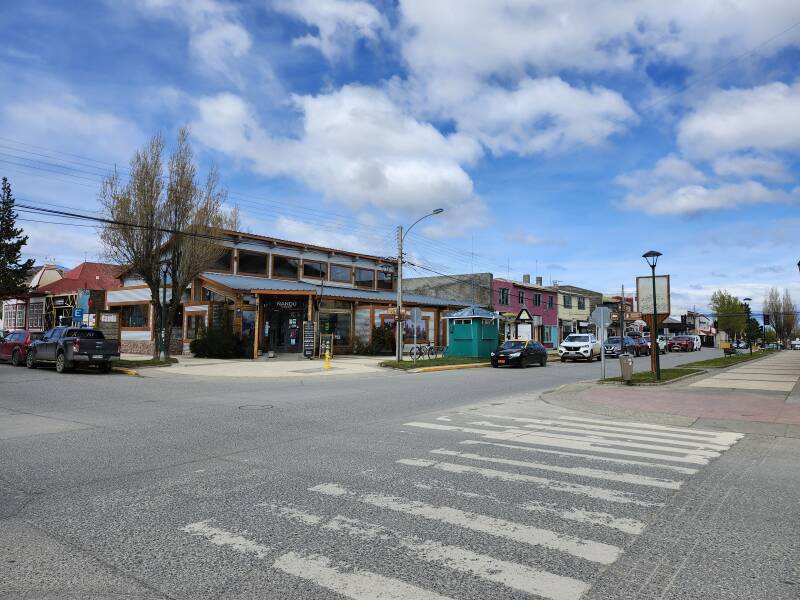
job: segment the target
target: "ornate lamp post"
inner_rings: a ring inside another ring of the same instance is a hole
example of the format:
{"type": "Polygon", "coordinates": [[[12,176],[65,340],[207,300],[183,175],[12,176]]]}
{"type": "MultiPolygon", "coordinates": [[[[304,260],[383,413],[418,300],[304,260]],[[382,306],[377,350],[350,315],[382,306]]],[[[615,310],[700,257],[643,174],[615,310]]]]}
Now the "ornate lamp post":
{"type": "Polygon", "coordinates": [[[170,268],[170,262],[166,259],[162,264],[161,268],[162,280],[162,293],[161,316],[161,325],[159,360],[166,361],[166,321],[167,317],[166,296],[167,279],[170,268]]]}
{"type": "Polygon", "coordinates": [[[440,214],[445,210],[441,208],[438,208],[416,220],[411,226],[404,230],[402,225],[398,226],[397,231],[398,254],[397,261],[397,271],[398,275],[397,288],[396,343],[396,361],[402,361],[403,339],[402,302],[402,279],[403,257],[403,246],[404,238],[416,224],[428,217],[440,214]]]}
{"type": "Polygon", "coordinates": [[[663,255],[660,252],[652,250],[642,255],[651,269],[652,277],[653,312],[652,316],[651,339],[651,350],[655,357],[654,361],[656,380],[661,381],[660,362],[660,357],[658,344],[657,325],[658,320],[657,311],[656,286],[655,281],[655,270],[658,258],[663,255]]]}

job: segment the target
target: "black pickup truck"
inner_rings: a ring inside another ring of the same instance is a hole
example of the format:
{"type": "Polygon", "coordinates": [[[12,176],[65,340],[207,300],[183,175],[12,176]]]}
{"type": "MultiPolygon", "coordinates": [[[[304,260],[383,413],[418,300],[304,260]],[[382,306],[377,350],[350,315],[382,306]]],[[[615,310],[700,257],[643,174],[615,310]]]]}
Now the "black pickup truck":
{"type": "Polygon", "coordinates": [[[38,340],[32,343],[26,358],[26,366],[33,369],[40,363],[55,363],[57,373],[63,373],[78,365],[96,365],[102,373],[110,373],[112,362],[120,359],[119,344],[118,340],[107,340],[101,331],[95,329],[74,327],[57,327],[48,331],[38,340]]]}

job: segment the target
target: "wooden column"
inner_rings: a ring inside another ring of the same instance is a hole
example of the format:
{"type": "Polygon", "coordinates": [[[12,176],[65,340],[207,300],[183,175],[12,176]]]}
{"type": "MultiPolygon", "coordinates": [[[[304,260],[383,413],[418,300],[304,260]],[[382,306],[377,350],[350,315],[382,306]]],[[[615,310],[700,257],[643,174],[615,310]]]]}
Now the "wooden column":
{"type": "Polygon", "coordinates": [[[258,357],[259,340],[261,327],[261,307],[260,296],[256,293],[256,302],[257,300],[256,309],[255,325],[254,338],[254,359],[257,359],[258,357]]]}

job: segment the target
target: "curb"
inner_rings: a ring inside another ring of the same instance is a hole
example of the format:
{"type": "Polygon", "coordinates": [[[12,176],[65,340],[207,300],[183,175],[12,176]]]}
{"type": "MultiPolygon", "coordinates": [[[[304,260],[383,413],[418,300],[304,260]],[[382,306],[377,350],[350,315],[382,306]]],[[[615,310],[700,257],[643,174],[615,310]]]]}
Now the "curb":
{"type": "Polygon", "coordinates": [[[634,382],[630,384],[623,382],[607,380],[597,380],[596,383],[603,385],[626,387],[635,387],[639,386],[644,387],[651,387],[668,386],[692,377],[710,373],[706,370],[701,368],[686,368],[686,370],[692,370],[693,372],[667,381],[657,382],[634,382]]]}
{"type": "Polygon", "coordinates": [[[486,368],[491,366],[491,363],[468,363],[470,364],[452,365],[445,365],[429,367],[424,367],[416,369],[407,370],[408,373],[422,373],[442,371],[467,369],[486,368]]]}
{"type": "Polygon", "coordinates": [[[121,367],[112,367],[112,372],[114,373],[132,376],[136,376],[140,374],[138,370],[121,367]]]}

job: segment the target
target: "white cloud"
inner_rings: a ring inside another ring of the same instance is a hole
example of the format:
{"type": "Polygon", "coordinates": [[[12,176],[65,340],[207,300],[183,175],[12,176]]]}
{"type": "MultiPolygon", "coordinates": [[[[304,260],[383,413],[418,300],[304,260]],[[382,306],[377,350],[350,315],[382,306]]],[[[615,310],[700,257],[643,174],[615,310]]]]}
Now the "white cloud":
{"type": "Polygon", "coordinates": [[[736,156],[723,156],[716,159],[713,163],[713,167],[716,174],[725,177],[734,177],[738,178],[759,177],[778,182],[788,182],[793,180],[792,175],[788,172],[784,163],[776,159],[761,156],[747,155],[738,155],[736,156]]]}
{"type": "Polygon", "coordinates": [[[380,91],[368,87],[346,86],[338,91],[327,95],[295,97],[295,104],[303,115],[302,130],[297,138],[274,138],[262,128],[253,109],[239,96],[227,94],[203,98],[197,102],[198,116],[192,131],[203,144],[243,161],[259,172],[270,176],[285,175],[298,179],[328,198],[339,200],[351,208],[377,207],[393,215],[417,215],[442,206],[446,213],[425,227],[429,235],[456,235],[468,227],[483,223],[488,212],[484,203],[475,193],[471,179],[462,166],[478,159],[481,153],[480,147],[473,139],[461,134],[442,135],[435,127],[406,115],[380,91]]]}
{"type": "Polygon", "coordinates": [[[395,249],[387,248],[385,236],[375,234],[371,235],[363,231],[355,232],[347,232],[346,229],[322,228],[317,225],[282,216],[280,216],[272,225],[275,231],[276,236],[291,240],[300,240],[312,244],[333,248],[379,255],[396,253],[395,249]]]}
{"type": "Polygon", "coordinates": [[[252,45],[250,34],[237,20],[235,9],[217,0],[135,0],[140,8],[148,13],[172,20],[187,27],[190,33],[190,50],[202,64],[216,72],[235,79],[237,71],[234,67],[237,61],[247,55],[252,45]]]}
{"type": "Polygon", "coordinates": [[[335,60],[349,53],[359,38],[376,40],[381,30],[387,27],[385,20],[375,7],[367,2],[356,0],[277,0],[273,3],[275,9],[297,18],[317,29],[318,35],[309,34],[295,39],[293,43],[299,46],[309,46],[317,49],[330,60],[335,60]]]}
{"type": "Polygon", "coordinates": [[[738,89],[715,92],[679,124],[678,142],[682,150],[689,156],[700,158],[712,158],[720,154],[744,150],[769,151],[788,151],[800,149],[800,80],[792,85],[777,82],[748,89],[738,89]]]}

